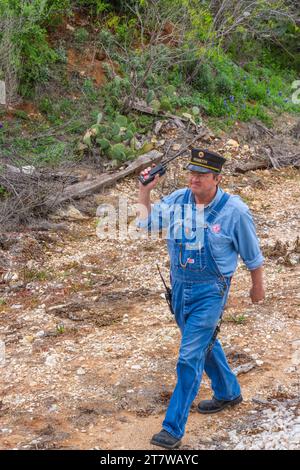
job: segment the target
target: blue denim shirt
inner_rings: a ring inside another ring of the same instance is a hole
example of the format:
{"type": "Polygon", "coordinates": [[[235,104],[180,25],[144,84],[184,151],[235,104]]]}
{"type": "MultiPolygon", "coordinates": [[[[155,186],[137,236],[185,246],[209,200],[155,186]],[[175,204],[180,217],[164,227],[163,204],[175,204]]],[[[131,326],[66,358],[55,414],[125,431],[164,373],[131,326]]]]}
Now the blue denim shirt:
{"type": "MultiPolygon", "coordinates": [[[[259,246],[259,242],[252,216],[248,207],[238,195],[232,195],[225,206],[212,225],[208,225],[210,243],[213,255],[221,273],[225,276],[232,276],[236,269],[239,255],[249,270],[253,270],[261,266],[264,260],[259,246]]],[[[147,219],[139,220],[137,224],[139,228],[144,228],[152,231],[156,231],[169,228],[170,220],[170,211],[174,211],[174,206],[182,205],[184,194],[187,188],[183,188],[174,192],[163,198],[157,203],[151,205],[151,213],[147,219]]],[[[206,224],[208,215],[218,202],[224,192],[220,187],[217,192],[213,200],[208,205],[204,207],[204,214],[202,211],[202,218],[206,224]]],[[[191,192],[189,203],[195,206],[195,199],[191,192]]]]}

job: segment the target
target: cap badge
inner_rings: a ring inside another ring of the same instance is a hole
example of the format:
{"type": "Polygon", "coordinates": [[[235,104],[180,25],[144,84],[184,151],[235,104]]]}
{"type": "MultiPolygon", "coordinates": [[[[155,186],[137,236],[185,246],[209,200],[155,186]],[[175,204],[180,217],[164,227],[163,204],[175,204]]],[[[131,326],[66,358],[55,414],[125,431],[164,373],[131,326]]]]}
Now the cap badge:
{"type": "Polygon", "coordinates": [[[215,233],[219,233],[221,229],[221,228],[220,224],[216,224],[212,226],[212,231],[215,233]]]}

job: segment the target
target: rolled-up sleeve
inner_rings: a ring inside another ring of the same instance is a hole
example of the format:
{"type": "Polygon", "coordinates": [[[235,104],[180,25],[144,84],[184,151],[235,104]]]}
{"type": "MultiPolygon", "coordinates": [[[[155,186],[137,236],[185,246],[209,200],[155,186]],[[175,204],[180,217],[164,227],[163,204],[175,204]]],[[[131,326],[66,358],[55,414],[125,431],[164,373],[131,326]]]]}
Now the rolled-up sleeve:
{"type": "Polygon", "coordinates": [[[262,265],[264,261],[264,257],[263,256],[260,248],[255,226],[252,216],[249,210],[247,210],[240,213],[235,225],[233,236],[233,241],[236,251],[238,252],[246,266],[250,270],[256,269],[262,265]]]}
{"type": "Polygon", "coordinates": [[[137,219],[137,227],[143,229],[154,231],[159,231],[168,228],[170,223],[171,214],[176,206],[178,202],[182,197],[186,189],[181,189],[174,192],[169,195],[164,197],[158,202],[151,205],[151,212],[147,218],[143,219],[137,219]]]}

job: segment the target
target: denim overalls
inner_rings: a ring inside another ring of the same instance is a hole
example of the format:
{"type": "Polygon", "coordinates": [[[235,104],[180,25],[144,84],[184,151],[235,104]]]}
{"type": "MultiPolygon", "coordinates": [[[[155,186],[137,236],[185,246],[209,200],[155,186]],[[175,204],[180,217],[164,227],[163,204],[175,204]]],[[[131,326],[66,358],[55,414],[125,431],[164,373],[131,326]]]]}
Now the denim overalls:
{"type": "MultiPolygon", "coordinates": [[[[232,400],[239,396],[241,392],[236,377],[230,369],[219,341],[215,341],[212,350],[208,353],[208,348],[225,306],[229,291],[231,278],[222,275],[213,257],[210,245],[209,230],[215,219],[226,203],[230,196],[225,192],[213,211],[211,209],[203,228],[203,241],[197,249],[192,249],[191,238],[186,239],[184,235],[185,231],[183,222],[183,238],[179,240],[175,238],[168,238],[168,247],[171,265],[172,305],[177,323],[182,333],[182,337],[177,366],[177,383],[171,398],[163,424],[163,428],[176,438],[181,438],[184,433],[190,407],[198,392],[202,376],[203,369],[210,379],[215,398],[221,400],[232,400]]],[[[188,204],[191,196],[191,190],[187,189],[184,195],[183,205],[188,204]]],[[[193,210],[197,210],[194,203],[193,210]]]]}

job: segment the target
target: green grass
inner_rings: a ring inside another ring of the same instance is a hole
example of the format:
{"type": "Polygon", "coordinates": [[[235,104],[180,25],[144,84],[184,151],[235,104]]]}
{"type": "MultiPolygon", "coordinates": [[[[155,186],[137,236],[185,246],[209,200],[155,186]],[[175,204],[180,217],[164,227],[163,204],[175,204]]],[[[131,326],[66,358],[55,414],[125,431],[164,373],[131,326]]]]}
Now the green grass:
{"type": "MultiPolygon", "coordinates": [[[[261,65],[254,60],[248,63],[245,68],[239,66],[232,61],[228,55],[215,53],[203,63],[191,87],[179,86],[177,96],[173,100],[177,110],[189,111],[193,105],[199,106],[204,114],[210,118],[225,118],[226,125],[219,123],[225,130],[232,126],[236,120],[247,121],[256,118],[271,126],[272,122],[272,115],[287,112],[299,114],[300,106],[291,102],[292,89],[291,84],[297,77],[296,71],[291,71],[287,77],[286,72],[261,65]]],[[[169,77],[169,82],[178,83],[179,73],[175,77],[173,72],[169,77]]]]}
{"type": "Polygon", "coordinates": [[[51,276],[49,272],[43,270],[39,271],[35,269],[31,269],[25,268],[23,271],[23,276],[24,282],[28,282],[27,283],[34,281],[45,281],[51,279],[51,276]]]}
{"type": "Polygon", "coordinates": [[[231,322],[237,324],[245,324],[247,320],[245,316],[243,315],[239,315],[235,316],[231,315],[225,319],[227,322],[231,322]]]}

